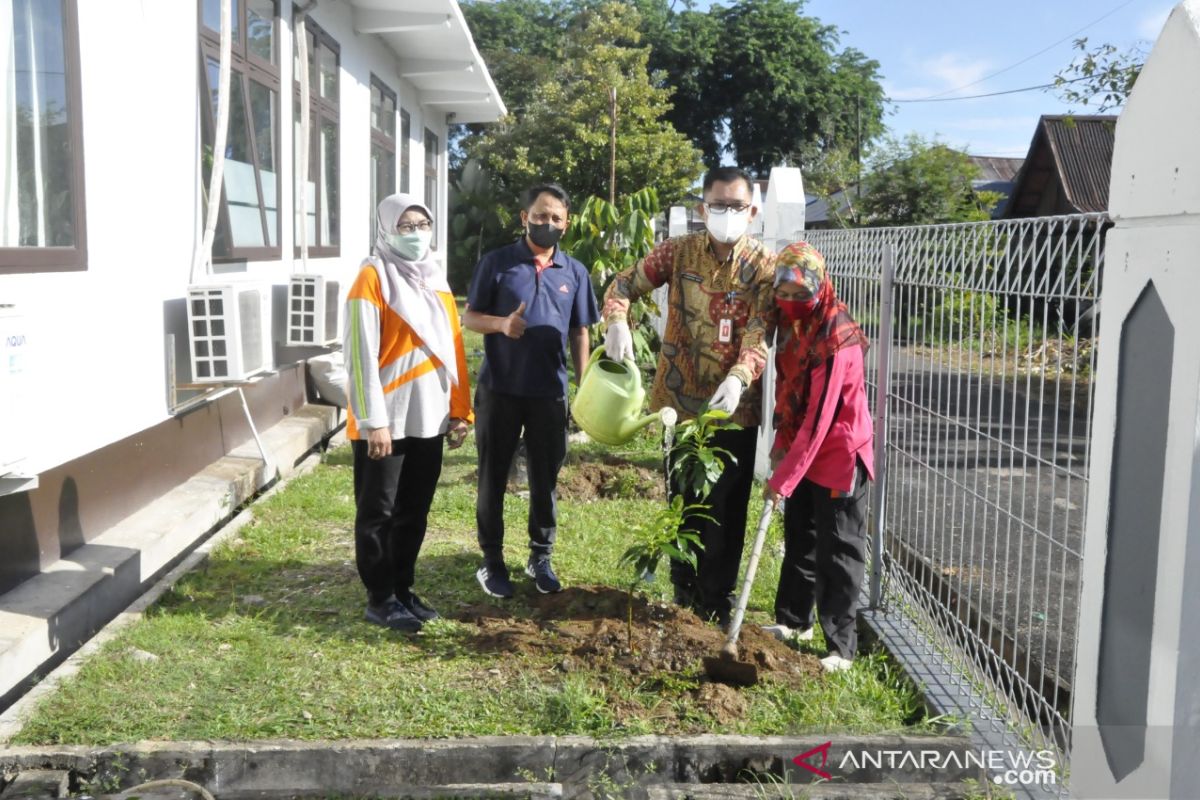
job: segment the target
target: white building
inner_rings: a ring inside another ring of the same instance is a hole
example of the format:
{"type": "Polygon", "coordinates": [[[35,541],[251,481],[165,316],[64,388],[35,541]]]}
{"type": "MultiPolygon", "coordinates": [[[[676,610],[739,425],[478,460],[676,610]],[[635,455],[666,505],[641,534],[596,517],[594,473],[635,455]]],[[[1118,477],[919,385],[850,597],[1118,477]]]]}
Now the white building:
{"type": "MultiPolygon", "coordinates": [[[[0,651],[21,636],[22,606],[14,598],[73,558],[75,572],[93,570],[81,553],[138,512],[253,440],[249,419],[268,440],[271,429],[299,415],[317,427],[313,442],[334,424],[329,410],[319,413],[306,402],[304,359],[324,350],[285,346],[287,289],[291,274],[303,272],[296,226],[300,90],[294,33],[300,13],[306,14],[310,69],[311,170],[307,190],[308,274],[339,282],[341,301],[373,239],[375,199],[398,189],[420,196],[436,215],[436,242],[447,241],[447,125],[497,120],[505,109],[455,0],[311,0],[300,9],[280,0],[233,0],[232,81],[222,200],[210,276],[192,266],[202,235],[216,120],[220,0],[160,1],[0,0],[0,343],[0,651]],[[228,314],[228,341],[191,339],[189,284],[230,283],[232,296],[256,283],[264,303],[240,321],[228,314]],[[246,414],[236,391],[218,383],[217,353],[190,350],[198,342],[247,354],[246,414]],[[255,363],[254,341],[263,341],[262,365],[255,363]]],[[[51,629],[31,663],[59,647],[64,621],[56,618],[36,621],[51,629]]],[[[135,590],[173,556],[141,554],[135,590]]],[[[0,701],[22,675],[11,676],[6,661],[0,701]]],[[[111,565],[95,571],[111,577],[121,569],[111,565]]]]}

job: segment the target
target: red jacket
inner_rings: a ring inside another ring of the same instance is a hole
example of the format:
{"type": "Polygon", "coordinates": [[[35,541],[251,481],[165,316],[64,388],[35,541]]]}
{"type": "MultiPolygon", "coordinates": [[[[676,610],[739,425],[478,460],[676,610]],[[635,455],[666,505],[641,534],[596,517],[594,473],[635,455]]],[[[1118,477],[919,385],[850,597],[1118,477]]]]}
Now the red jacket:
{"type": "Polygon", "coordinates": [[[797,370],[785,360],[794,357],[781,342],[776,351],[776,410],[782,416],[771,452],[786,452],[768,480],[768,485],[783,496],[789,497],[801,480],[805,478],[821,486],[841,492],[850,492],[853,487],[856,459],[862,461],[870,478],[874,477],[873,424],[866,397],[863,350],[860,346],[843,347],[822,364],[811,368],[809,399],[804,412],[793,419],[793,404],[787,401],[798,391],[795,382],[797,370]],[[796,431],[789,442],[785,439],[791,431],[796,431]]]}

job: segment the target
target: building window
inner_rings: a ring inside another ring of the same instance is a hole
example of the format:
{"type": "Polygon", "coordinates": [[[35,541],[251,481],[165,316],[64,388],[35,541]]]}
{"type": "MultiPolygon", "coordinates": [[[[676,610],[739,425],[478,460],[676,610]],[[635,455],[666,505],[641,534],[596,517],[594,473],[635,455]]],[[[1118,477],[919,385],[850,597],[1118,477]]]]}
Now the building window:
{"type": "MultiPolygon", "coordinates": [[[[337,43],[311,19],[306,18],[309,79],[310,83],[308,116],[310,127],[308,178],[305,188],[307,245],[309,253],[316,256],[335,256],[339,254],[340,233],[339,152],[339,79],[340,49],[337,43]]],[[[296,253],[300,253],[299,194],[303,171],[300,167],[300,95],[298,51],[294,72],[294,143],[297,161],[294,195],[296,218],[294,225],[296,253]]]]}
{"type": "Polygon", "coordinates": [[[0,0],[0,143],[0,260],[0,272],[73,270],[86,269],[82,144],[76,0],[0,0]]]}
{"type": "Polygon", "coordinates": [[[407,111],[401,110],[400,173],[400,191],[404,193],[410,192],[410,162],[411,140],[411,117],[407,111]]]}
{"type": "MultiPolygon", "coordinates": [[[[438,203],[438,167],[439,161],[438,144],[438,137],[426,128],[425,133],[425,171],[424,198],[426,206],[436,215],[440,213],[438,203]]],[[[433,244],[437,243],[436,225],[433,244]]]]}
{"type": "MultiPolygon", "coordinates": [[[[222,195],[213,248],[213,260],[275,259],[280,257],[279,115],[281,87],[278,48],[278,0],[232,0],[232,48],[229,116],[224,158],[222,195]]],[[[202,104],[202,197],[205,209],[213,158],[219,96],[220,0],[200,0],[201,93],[209,101],[202,104]]]]}
{"type": "Polygon", "coordinates": [[[383,198],[396,192],[396,142],[395,138],[396,116],[396,95],[372,75],[371,81],[370,182],[370,235],[367,242],[374,242],[376,234],[375,214],[379,203],[383,198]]]}

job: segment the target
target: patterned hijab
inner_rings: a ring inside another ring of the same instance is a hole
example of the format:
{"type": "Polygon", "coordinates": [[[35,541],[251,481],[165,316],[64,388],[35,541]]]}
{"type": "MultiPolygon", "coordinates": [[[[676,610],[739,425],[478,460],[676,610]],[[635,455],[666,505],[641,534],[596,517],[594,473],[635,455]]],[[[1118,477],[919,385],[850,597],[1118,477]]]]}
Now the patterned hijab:
{"type": "Polygon", "coordinates": [[[458,385],[457,358],[448,312],[439,293],[451,292],[444,268],[429,252],[420,260],[410,261],[402,257],[388,242],[387,236],[394,231],[397,220],[410,208],[421,210],[431,222],[434,218],[426,206],[408,194],[393,194],[383,199],[378,206],[376,237],[372,262],[379,273],[384,302],[406,322],[442,365],[453,384],[458,385]]]}
{"type": "Polygon", "coordinates": [[[840,349],[854,345],[867,349],[870,343],[861,328],[853,319],[844,303],[837,298],[832,281],[828,275],[823,257],[814,247],[806,242],[796,242],[787,246],[777,257],[775,283],[776,288],[786,282],[793,282],[807,288],[810,296],[816,298],[816,306],[807,316],[792,323],[792,334],[795,340],[794,352],[800,355],[806,368],[814,367],[824,362],[840,349]]]}
{"type": "Polygon", "coordinates": [[[845,304],[837,298],[823,258],[817,250],[806,242],[796,242],[786,247],[777,257],[775,283],[776,288],[786,282],[793,282],[808,289],[809,296],[817,299],[810,312],[790,324],[781,315],[776,361],[778,373],[775,419],[776,432],[783,442],[793,442],[808,407],[813,368],[823,364],[840,349],[856,345],[866,350],[869,345],[867,337],[851,316],[845,304]],[[783,405],[787,405],[790,413],[783,414],[783,405]]]}

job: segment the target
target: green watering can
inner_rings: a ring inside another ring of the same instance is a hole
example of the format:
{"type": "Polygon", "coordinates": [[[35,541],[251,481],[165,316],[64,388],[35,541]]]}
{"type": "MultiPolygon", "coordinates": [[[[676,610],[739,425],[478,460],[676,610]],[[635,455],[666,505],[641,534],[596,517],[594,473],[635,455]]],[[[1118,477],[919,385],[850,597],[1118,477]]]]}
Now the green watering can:
{"type": "Polygon", "coordinates": [[[667,406],[656,413],[639,417],[645,396],[639,371],[632,360],[617,362],[604,356],[603,346],[594,350],[583,372],[571,411],[576,422],[593,439],[607,445],[620,445],[632,438],[640,429],[660,418],[664,425],[673,426],[677,418],[675,410],[667,406]]]}

